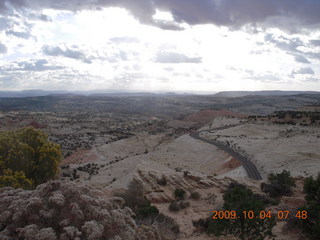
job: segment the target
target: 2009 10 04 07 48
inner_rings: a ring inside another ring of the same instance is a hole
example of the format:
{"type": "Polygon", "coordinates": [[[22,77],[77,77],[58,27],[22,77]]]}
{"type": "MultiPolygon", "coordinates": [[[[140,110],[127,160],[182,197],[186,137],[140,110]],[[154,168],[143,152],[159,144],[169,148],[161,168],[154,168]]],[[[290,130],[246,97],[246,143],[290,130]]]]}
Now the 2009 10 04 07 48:
{"type": "Polygon", "coordinates": [[[302,219],[307,219],[308,217],[308,212],[304,210],[300,211],[292,212],[284,210],[282,211],[278,211],[275,213],[271,213],[271,211],[266,211],[264,210],[256,212],[252,211],[253,210],[239,212],[235,211],[223,210],[219,210],[221,211],[212,211],[213,214],[212,219],[216,220],[223,219],[242,219],[240,218],[247,219],[258,219],[256,218],[263,219],[269,219],[274,218],[282,220],[283,219],[295,218],[302,219]]]}

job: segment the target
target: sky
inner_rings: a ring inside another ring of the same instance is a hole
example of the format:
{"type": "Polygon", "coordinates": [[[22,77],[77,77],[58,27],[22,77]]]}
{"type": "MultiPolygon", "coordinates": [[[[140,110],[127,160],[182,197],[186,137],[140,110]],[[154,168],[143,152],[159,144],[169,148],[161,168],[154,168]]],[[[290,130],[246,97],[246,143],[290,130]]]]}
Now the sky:
{"type": "Polygon", "coordinates": [[[134,91],[211,92],[238,90],[301,90],[320,91],[320,0],[314,0],[85,0],[0,0],[0,91],[23,90],[35,89],[79,91],[108,89],[134,91]]]}

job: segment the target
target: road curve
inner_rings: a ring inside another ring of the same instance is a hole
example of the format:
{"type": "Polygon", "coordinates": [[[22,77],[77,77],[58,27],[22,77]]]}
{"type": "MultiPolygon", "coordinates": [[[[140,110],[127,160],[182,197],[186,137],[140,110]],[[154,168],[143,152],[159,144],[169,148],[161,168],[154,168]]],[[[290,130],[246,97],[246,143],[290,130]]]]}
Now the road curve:
{"type": "MultiPolygon", "coordinates": [[[[239,160],[242,164],[247,173],[249,178],[251,178],[255,180],[262,180],[261,176],[256,167],[252,162],[245,157],[240,154],[233,149],[225,145],[220,142],[216,142],[202,137],[200,137],[200,133],[207,132],[209,130],[205,130],[203,131],[192,133],[190,133],[190,136],[195,139],[200,140],[213,145],[222,150],[226,152],[233,157],[239,160]]],[[[232,127],[237,125],[233,125],[231,126],[224,127],[213,129],[214,130],[220,130],[232,127]]]]}

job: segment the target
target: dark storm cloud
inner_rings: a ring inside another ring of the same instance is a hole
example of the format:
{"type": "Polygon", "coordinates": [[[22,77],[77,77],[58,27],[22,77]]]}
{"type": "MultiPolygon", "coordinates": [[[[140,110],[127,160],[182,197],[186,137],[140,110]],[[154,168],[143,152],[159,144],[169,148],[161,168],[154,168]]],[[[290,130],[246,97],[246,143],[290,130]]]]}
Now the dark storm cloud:
{"type": "Polygon", "coordinates": [[[74,59],[81,60],[86,63],[92,63],[90,59],[86,57],[84,53],[80,51],[67,48],[65,50],[61,48],[58,46],[52,46],[44,45],[42,48],[43,53],[50,56],[60,56],[74,59]]]}
{"type": "MultiPolygon", "coordinates": [[[[67,1],[63,0],[6,0],[10,5],[16,8],[26,7],[34,9],[52,8],[54,9],[77,10],[86,9],[97,10],[103,7],[121,7],[125,8],[129,11],[138,19],[144,23],[155,25],[159,24],[159,27],[168,28],[178,30],[179,26],[156,22],[152,17],[155,13],[157,9],[172,12],[175,22],[185,22],[191,24],[200,24],[211,23],[217,25],[229,26],[235,28],[248,24],[254,24],[265,21],[271,17],[280,17],[296,19],[301,25],[311,27],[316,24],[320,23],[320,0],[238,0],[134,0],[71,0],[67,1]]],[[[9,8],[2,0],[0,6],[0,11],[9,8]]]]}
{"type": "Polygon", "coordinates": [[[7,48],[4,44],[0,43],[0,54],[4,54],[7,53],[7,48]]]}
{"type": "Polygon", "coordinates": [[[169,52],[159,52],[156,57],[156,60],[154,61],[161,63],[201,63],[201,58],[197,57],[189,57],[185,55],[179,53],[169,52]]]}

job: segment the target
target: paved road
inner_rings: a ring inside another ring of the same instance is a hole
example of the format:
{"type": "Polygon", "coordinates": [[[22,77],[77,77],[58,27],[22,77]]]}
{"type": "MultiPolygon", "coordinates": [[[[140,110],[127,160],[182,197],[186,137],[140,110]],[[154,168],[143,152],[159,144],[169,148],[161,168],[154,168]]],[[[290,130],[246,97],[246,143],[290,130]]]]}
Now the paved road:
{"type": "MultiPolygon", "coordinates": [[[[213,145],[222,150],[226,152],[230,155],[237,159],[241,162],[247,173],[249,178],[251,178],[255,180],[262,180],[261,176],[256,167],[252,162],[245,157],[240,154],[233,149],[225,145],[220,142],[218,142],[201,137],[200,138],[200,133],[204,132],[208,132],[210,131],[206,130],[198,132],[192,133],[191,132],[190,136],[195,139],[200,140],[213,145]]],[[[237,125],[231,125],[213,129],[214,130],[221,130],[236,126],[237,125]]]]}

